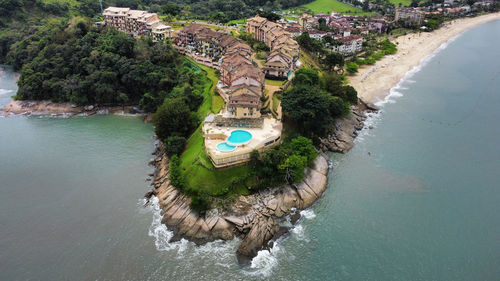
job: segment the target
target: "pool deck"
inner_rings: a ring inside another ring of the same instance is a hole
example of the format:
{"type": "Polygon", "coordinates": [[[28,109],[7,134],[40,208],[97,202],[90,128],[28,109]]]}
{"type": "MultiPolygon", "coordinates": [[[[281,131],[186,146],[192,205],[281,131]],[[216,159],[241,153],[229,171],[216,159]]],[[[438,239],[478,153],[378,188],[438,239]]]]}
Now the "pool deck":
{"type": "Polygon", "coordinates": [[[249,128],[227,127],[219,127],[212,123],[205,123],[203,127],[203,131],[205,139],[205,146],[207,154],[216,168],[231,166],[241,164],[250,161],[250,155],[253,150],[257,150],[262,152],[280,143],[281,139],[282,123],[274,118],[265,118],[263,124],[263,128],[249,128]],[[252,139],[246,144],[239,146],[233,151],[224,152],[217,149],[218,144],[226,141],[226,138],[230,136],[231,132],[237,130],[243,130],[252,134],[252,139]]]}

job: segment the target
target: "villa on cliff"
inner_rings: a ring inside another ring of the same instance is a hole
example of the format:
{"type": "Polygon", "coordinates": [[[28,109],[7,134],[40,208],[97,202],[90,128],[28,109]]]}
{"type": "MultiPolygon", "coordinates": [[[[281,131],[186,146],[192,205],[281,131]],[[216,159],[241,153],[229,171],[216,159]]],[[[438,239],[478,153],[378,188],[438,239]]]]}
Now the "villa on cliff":
{"type": "Polygon", "coordinates": [[[197,24],[191,24],[176,34],[174,40],[174,47],[181,53],[192,58],[198,63],[220,70],[220,79],[217,84],[217,91],[224,100],[226,105],[219,114],[207,116],[204,121],[203,128],[205,151],[216,168],[228,167],[248,162],[252,151],[256,150],[262,152],[278,144],[281,139],[281,122],[271,117],[261,116],[262,101],[265,85],[265,76],[252,59],[253,52],[252,48],[239,39],[222,32],[217,32],[205,26],[197,24]]]}
{"type": "Polygon", "coordinates": [[[247,20],[246,27],[246,32],[254,34],[254,38],[264,43],[269,47],[271,51],[265,63],[264,70],[266,77],[271,78],[285,79],[289,77],[291,73],[295,70],[296,65],[299,55],[299,45],[293,38],[290,32],[286,31],[282,25],[268,20],[260,16],[256,16],[247,20]]]}
{"type": "Polygon", "coordinates": [[[130,8],[114,7],[108,7],[103,12],[105,26],[112,26],[117,29],[133,36],[146,36],[152,38],[153,41],[159,41],[171,37],[173,32],[172,28],[162,22],[156,13],[150,13],[146,11],[138,10],[131,10],[130,8]]]}

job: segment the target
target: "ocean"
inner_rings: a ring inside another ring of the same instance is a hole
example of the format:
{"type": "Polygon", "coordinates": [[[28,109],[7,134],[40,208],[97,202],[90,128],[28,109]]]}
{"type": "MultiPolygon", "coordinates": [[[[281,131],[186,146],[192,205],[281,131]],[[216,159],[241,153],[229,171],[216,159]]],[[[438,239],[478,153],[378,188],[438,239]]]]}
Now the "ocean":
{"type": "MultiPolygon", "coordinates": [[[[234,255],[239,241],[209,243],[200,247],[186,241],[167,243],[172,233],[161,224],[158,205],[145,206],[142,196],[150,189],[147,175],[153,171],[148,165],[154,145],[152,128],[137,117],[105,116],[62,118],[14,116],[0,119],[0,280],[498,280],[500,276],[500,133],[500,55],[500,21],[494,21],[471,29],[442,47],[406,76],[380,104],[381,113],[371,115],[367,122],[374,128],[362,130],[353,149],[345,155],[331,154],[334,166],[329,175],[329,186],[321,200],[310,209],[302,211],[303,217],[290,234],[280,239],[271,251],[261,251],[250,266],[239,266],[234,255]]],[[[7,105],[16,88],[13,72],[7,66],[0,75],[0,105],[7,105]]]]}

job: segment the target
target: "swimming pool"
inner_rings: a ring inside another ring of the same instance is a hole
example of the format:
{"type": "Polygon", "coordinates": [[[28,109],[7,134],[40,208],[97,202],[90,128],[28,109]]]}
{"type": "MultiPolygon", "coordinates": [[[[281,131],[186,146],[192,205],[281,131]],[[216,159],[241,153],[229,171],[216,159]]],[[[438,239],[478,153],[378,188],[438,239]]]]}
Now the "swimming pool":
{"type": "Polygon", "coordinates": [[[217,148],[219,151],[226,152],[233,151],[236,147],[237,146],[230,145],[225,142],[224,142],[217,144],[217,148]]]}
{"type": "Polygon", "coordinates": [[[250,132],[242,130],[236,130],[230,133],[232,134],[226,139],[227,144],[235,146],[240,146],[238,145],[246,144],[252,139],[252,135],[250,132]]]}

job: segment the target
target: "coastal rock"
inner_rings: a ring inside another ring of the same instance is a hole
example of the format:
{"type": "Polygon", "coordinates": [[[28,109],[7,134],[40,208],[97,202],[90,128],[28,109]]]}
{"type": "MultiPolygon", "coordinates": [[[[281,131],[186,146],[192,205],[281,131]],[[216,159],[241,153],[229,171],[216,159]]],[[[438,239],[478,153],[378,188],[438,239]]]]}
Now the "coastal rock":
{"type": "Polygon", "coordinates": [[[306,176],[303,182],[309,186],[310,190],[312,190],[317,197],[320,197],[324,191],[327,183],[327,179],[326,175],[322,174],[317,171],[311,168],[309,172],[306,176]]]}
{"type": "Polygon", "coordinates": [[[5,114],[9,114],[40,115],[48,115],[56,117],[61,116],[65,117],[78,115],[87,116],[93,115],[97,113],[103,114],[123,114],[123,112],[131,112],[129,111],[135,107],[131,106],[98,106],[94,105],[80,106],[70,103],[56,103],[45,100],[40,101],[24,100],[14,100],[4,107],[0,109],[5,114]]]}
{"type": "Polygon", "coordinates": [[[364,125],[364,120],[366,120],[365,111],[374,111],[378,110],[376,106],[367,104],[361,101],[358,105],[351,107],[351,112],[344,118],[340,118],[334,121],[331,132],[324,138],[320,138],[320,147],[322,151],[329,151],[343,153],[348,152],[354,145],[354,138],[358,135],[358,131],[362,129],[364,125]]]}

